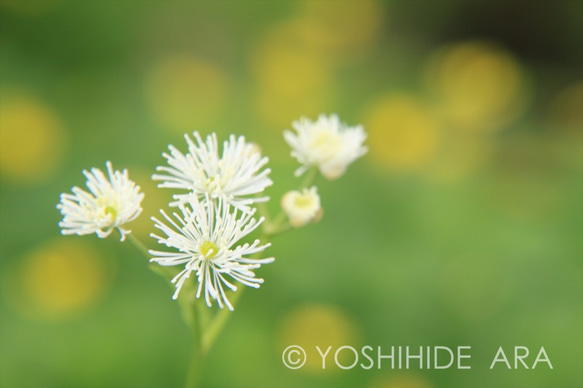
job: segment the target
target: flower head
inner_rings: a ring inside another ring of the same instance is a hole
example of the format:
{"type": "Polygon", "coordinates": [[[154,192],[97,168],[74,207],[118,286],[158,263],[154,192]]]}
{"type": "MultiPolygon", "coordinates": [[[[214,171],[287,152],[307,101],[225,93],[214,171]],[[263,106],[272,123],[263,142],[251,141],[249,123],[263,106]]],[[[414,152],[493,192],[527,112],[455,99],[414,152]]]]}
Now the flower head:
{"type": "Polygon", "coordinates": [[[142,209],[140,205],[144,195],[133,181],[129,180],[127,170],[119,171],[113,171],[112,164],[108,160],[106,164],[108,172],[108,178],[98,168],[92,168],[90,172],[85,170],[83,172],[87,179],[86,185],[91,193],[76,187],[72,187],[73,194],[65,193],[60,195],[61,200],[57,207],[61,212],[64,219],[58,224],[62,229],[61,233],[65,235],[73,234],[82,235],[95,233],[101,238],[107,237],[116,228],[120,231],[122,242],[130,231],[122,228],[123,225],[133,220],[141,213],[142,209]]]}
{"type": "Polygon", "coordinates": [[[293,227],[300,227],[312,222],[318,221],[321,217],[323,212],[321,207],[320,200],[316,187],[312,187],[308,189],[304,189],[302,192],[296,191],[289,191],[282,197],[281,204],[284,211],[288,216],[290,223],[293,227]]]}
{"type": "Polygon", "coordinates": [[[196,195],[191,195],[187,201],[178,205],[181,214],[173,213],[173,218],[161,211],[169,225],[155,218],[155,225],[166,237],[151,235],[159,241],[157,242],[178,251],[171,252],[150,250],[150,254],[155,256],[150,260],[164,266],[184,265],[184,269],[171,281],[177,286],[172,299],[177,298],[185,282],[192,272],[196,273],[198,285],[195,296],[200,299],[203,291],[206,303],[210,308],[212,299],[216,300],[221,309],[224,304],[231,310],[234,310],[225,293],[224,286],[233,291],[238,289],[227,277],[251,287],[258,288],[264,279],[255,277],[253,270],[264,264],[274,262],[273,258],[257,260],[247,257],[263,250],[271,244],[260,245],[260,241],[256,240],[251,244],[236,245],[239,240],[247,235],[263,222],[263,217],[258,221],[252,218],[254,211],[240,213],[221,198],[216,201],[209,200],[208,195],[201,202],[196,195]]]}
{"type": "MultiPolygon", "coordinates": [[[[170,153],[162,154],[167,159],[169,166],[159,166],[156,170],[164,174],[154,174],[152,179],[162,181],[158,187],[182,189],[195,194],[201,199],[208,194],[212,199],[221,198],[226,202],[243,211],[250,211],[250,204],[267,201],[269,197],[253,197],[273,183],[267,176],[270,172],[269,168],[260,171],[268,162],[268,157],[262,157],[256,146],[246,142],[243,136],[236,138],[233,134],[223,145],[222,156],[219,156],[218,143],[216,134],[210,134],[204,142],[198,132],[194,132],[196,143],[185,133],[185,138],[188,144],[188,154],[183,154],[173,146],[169,146],[170,153]]],[[[172,205],[185,201],[189,193],[182,195],[177,195],[178,201],[172,205]]]]}
{"type": "Polygon", "coordinates": [[[296,172],[296,177],[302,174],[312,166],[317,166],[323,176],[330,180],[336,179],[343,175],[348,165],[366,153],[367,149],[363,144],[366,139],[367,135],[362,126],[350,127],[342,123],[336,114],[328,116],[321,114],[315,123],[304,117],[292,123],[292,127],[296,130],[297,134],[288,130],[284,131],[284,138],[292,149],[291,155],[297,159],[302,165],[296,172]]]}

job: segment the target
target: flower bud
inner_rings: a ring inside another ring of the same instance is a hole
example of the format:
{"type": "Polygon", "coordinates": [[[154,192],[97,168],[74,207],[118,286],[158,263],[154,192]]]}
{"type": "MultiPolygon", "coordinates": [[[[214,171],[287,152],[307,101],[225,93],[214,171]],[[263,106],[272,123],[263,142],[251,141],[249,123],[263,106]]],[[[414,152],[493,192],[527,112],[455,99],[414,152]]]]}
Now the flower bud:
{"type": "Polygon", "coordinates": [[[304,189],[302,192],[296,191],[288,191],[282,198],[281,205],[288,217],[291,225],[294,227],[300,227],[312,222],[316,222],[321,218],[323,211],[320,202],[320,198],[317,192],[317,188],[314,186],[308,189],[304,189]]]}

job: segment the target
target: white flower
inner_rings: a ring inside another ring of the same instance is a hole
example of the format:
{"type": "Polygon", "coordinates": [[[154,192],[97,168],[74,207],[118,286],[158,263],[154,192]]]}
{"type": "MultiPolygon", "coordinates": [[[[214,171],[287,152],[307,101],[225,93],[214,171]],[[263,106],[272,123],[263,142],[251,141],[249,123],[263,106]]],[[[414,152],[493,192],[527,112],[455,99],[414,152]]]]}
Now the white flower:
{"type": "MultiPolygon", "coordinates": [[[[269,168],[260,171],[268,162],[268,157],[262,157],[256,145],[246,142],[243,136],[236,138],[233,134],[224,144],[221,158],[219,155],[217,138],[215,133],[208,135],[204,143],[198,132],[193,132],[197,142],[196,145],[186,133],[185,138],[188,144],[188,154],[183,154],[173,146],[169,146],[170,154],[164,152],[163,156],[167,159],[169,166],[158,166],[156,170],[166,174],[154,174],[152,179],[163,181],[158,187],[172,188],[188,190],[201,198],[208,194],[212,199],[221,198],[233,206],[245,212],[250,211],[250,205],[254,203],[267,201],[269,197],[254,197],[273,182],[267,177],[270,172],[269,168]]],[[[178,203],[185,201],[189,194],[177,195],[178,203]]]]}
{"type": "Polygon", "coordinates": [[[61,234],[66,235],[72,234],[83,235],[95,233],[101,238],[106,238],[116,227],[121,235],[121,241],[125,240],[125,235],[132,232],[121,227],[134,219],[143,211],[140,205],[145,195],[139,192],[141,188],[129,179],[127,170],[113,172],[112,163],[106,161],[109,179],[98,168],[92,168],[90,173],[84,169],[83,173],[87,179],[86,186],[90,189],[90,194],[76,186],[72,188],[73,194],[65,193],[60,195],[61,200],[57,207],[61,212],[64,219],[58,224],[62,229],[61,234]]]}
{"type": "Polygon", "coordinates": [[[317,121],[313,122],[305,117],[292,123],[293,128],[297,131],[297,135],[289,130],[284,131],[284,138],[292,149],[291,155],[297,159],[302,165],[295,173],[296,177],[300,175],[312,166],[317,166],[323,176],[330,180],[336,179],[343,175],[348,165],[366,153],[368,149],[363,144],[368,136],[361,125],[354,127],[349,127],[345,124],[341,123],[337,115],[333,114],[328,117],[322,113],[317,121]]]}
{"type": "Polygon", "coordinates": [[[264,279],[255,277],[253,270],[264,264],[274,262],[273,258],[257,260],[247,257],[263,250],[271,244],[260,245],[260,241],[256,240],[251,244],[235,245],[239,240],[247,235],[263,222],[263,217],[258,221],[252,217],[254,211],[239,214],[237,209],[231,210],[231,206],[221,198],[216,201],[209,200],[208,195],[201,201],[193,194],[187,202],[178,205],[182,214],[173,213],[175,221],[163,211],[160,211],[170,226],[154,217],[155,227],[162,231],[166,237],[151,235],[160,243],[177,250],[177,252],[168,252],[151,250],[150,254],[154,256],[151,260],[163,266],[184,265],[184,269],[171,281],[177,285],[172,299],[177,298],[183,285],[193,270],[196,274],[198,285],[195,297],[200,298],[203,290],[206,303],[210,308],[212,299],[216,299],[220,309],[225,305],[232,311],[234,309],[227,297],[223,285],[235,292],[238,288],[228,280],[227,276],[247,286],[258,288],[264,279]]]}
{"type": "Polygon", "coordinates": [[[309,189],[304,189],[301,193],[298,191],[289,191],[282,197],[281,204],[282,208],[288,216],[290,223],[293,227],[300,227],[312,222],[318,221],[321,218],[322,212],[319,195],[318,195],[316,186],[309,189]]]}

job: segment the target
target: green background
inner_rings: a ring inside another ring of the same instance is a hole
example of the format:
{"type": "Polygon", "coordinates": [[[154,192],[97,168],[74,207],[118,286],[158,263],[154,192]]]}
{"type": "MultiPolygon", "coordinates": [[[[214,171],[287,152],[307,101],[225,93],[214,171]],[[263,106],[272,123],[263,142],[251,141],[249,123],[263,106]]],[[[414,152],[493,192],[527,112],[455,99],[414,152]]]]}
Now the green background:
{"type": "Polygon", "coordinates": [[[144,213],[130,228],[153,249],[151,216],[166,206],[170,191],[158,190],[149,178],[170,143],[185,151],[184,132],[243,134],[269,156],[272,180],[270,210],[275,213],[282,195],[299,184],[293,173],[297,167],[281,134],[297,118],[335,112],[349,125],[363,124],[369,134],[369,152],[336,181],[317,180],[324,210],[322,221],[277,237],[267,253],[277,260],[257,271],[266,283],[258,290],[247,290],[206,362],[203,387],[356,387],[381,388],[476,387],[583,387],[583,280],[582,255],[583,85],[581,56],[583,15],[581,2],[327,1],[1,1],[0,6],[0,133],[1,213],[0,383],[1,387],[181,387],[190,357],[190,338],[168,285],[148,269],[145,259],[127,243],[111,238],[59,236],[58,194],[85,183],[80,171],[112,161],[116,169],[126,168],[145,193],[144,213]],[[369,370],[319,366],[314,346],[381,346],[384,352],[392,346],[472,346],[471,370],[391,370],[388,362],[369,370]],[[510,370],[502,364],[488,369],[500,345],[512,356],[515,346],[527,346],[535,355],[543,345],[555,369],[541,362],[535,370],[510,370]],[[294,343],[308,350],[308,363],[301,369],[289,370],[282,364],[281,351],[294,343]]]}

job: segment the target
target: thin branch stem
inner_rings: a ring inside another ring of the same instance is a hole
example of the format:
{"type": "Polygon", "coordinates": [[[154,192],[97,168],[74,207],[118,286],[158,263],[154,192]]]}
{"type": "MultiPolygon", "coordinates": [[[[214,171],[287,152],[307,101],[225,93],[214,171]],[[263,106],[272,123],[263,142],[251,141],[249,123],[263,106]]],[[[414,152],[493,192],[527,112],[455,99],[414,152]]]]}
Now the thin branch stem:
{"type": "MultiPolygon", "coordinates": [[[[179,302],[182,314],[186,322],[190,326],[192,334],[192,359],[190,364],[185,386],[187,388],[195,388],[199,386],[202,376],[205,357],[231,316],[231,311],[226,308],[220,310],[211,316],[205,306],[194,295],[194,290],[190,290],[191,286],[186,285],[179,297],[179,302]]],[[[271,221],[265,203],[258,203],[259,214],[265,217],[263,228],[263,236],[259,239],[265,242],[271,237],[283,233],[291,228],[285,213],[282,211],[271,221]]],[[[307,173],[299,188],[301,190],[306,188],[313,184],[318,172],[317,168],[312,167],[307,173]]],[[[129,241],[149,259],[148,248],[132,235],[128,235],[129,241]]],[[[231,305],[235,306],[243,293],[244,286],[230,296],[231,305]]],[[[156,272],[165,277],[169,275],[162,266],[156,265],[150,267],[156,272]]]]}
{"type": "Polygon", "coordinates": [[[318,170],[316,167],[312,166],[306,173],[304,180],[303,180],[298,189],[301,190],[307,188],[313,184],[318,174],[318,170]]]}
{"type": "MultiPolygon", "coordinates": [[[[187,285],[179,300],[180,310],[185,321],[191,329],[192,335],[192,349],[193,353],[185,385],[186,388],[195,388],[199,386],[201,380],[206,352],[211,347],[203,347],[203,333],[205,332],[206,326],[210,323],[208,313],[198,300],[194,296],[194,290],[189,290],[187,285]]],[[[152,258],[147,247],[136,237],[132,234],[128,234],[126,237],[129,242],[148,259],[152,258]]],[[[170,269],[155,263],[150,263],[149,268],[156,273],[168,280],[172,279],[174,275],[170,269]]]]}
{"type": "MultiPolygon", "coordinates": [[[[202,338],[202,348],[208,351],[212,346],[217,337],[228,320],[232,314],[232,311],[228,310],[227,308],[223,308],[214,315],[211,321],[207,327],[205,332],[202,338]]],[[[230,297],[230,302],[234,307],[240,298],[245,288],[241,288],[230,297]]]]}
{"type": "Polygon", "coordinates": [[[139,251],[147,258],[150,259],[151,257],[148,251],[148,248],[136,237],[132,233],[126,235],[126,239],[139,251]]]}
{"type": "MultiPolygon", "coordinates": [[[[267,219],[263,226],[263,234],[269,237],[273,237],[277,235],[281,234],[292,228],[288,221],[287,216],[283,210],[281,210],[274,219],[273,221],[267,219]]],[[[302,190],[307,188],[311,186],[315,181],[318,175],[318,170],[316,167],[312,167],[307,171],[304,179],[298,188],[298,190],[302,190]]]]}
{"type": "Polygon", "coordinates": [[[204,330],[200,313],[200,302],[189,293],[183,300],[186,300],[182,306],[188,305],[186,307],[190,312],[190,323],[192,331],[192,357],[186,381],[185,388],[194,388],[198,387],[202,377],[203,367],[206,355],[206,352],[202,345],[202,341],[204,330]]]}

